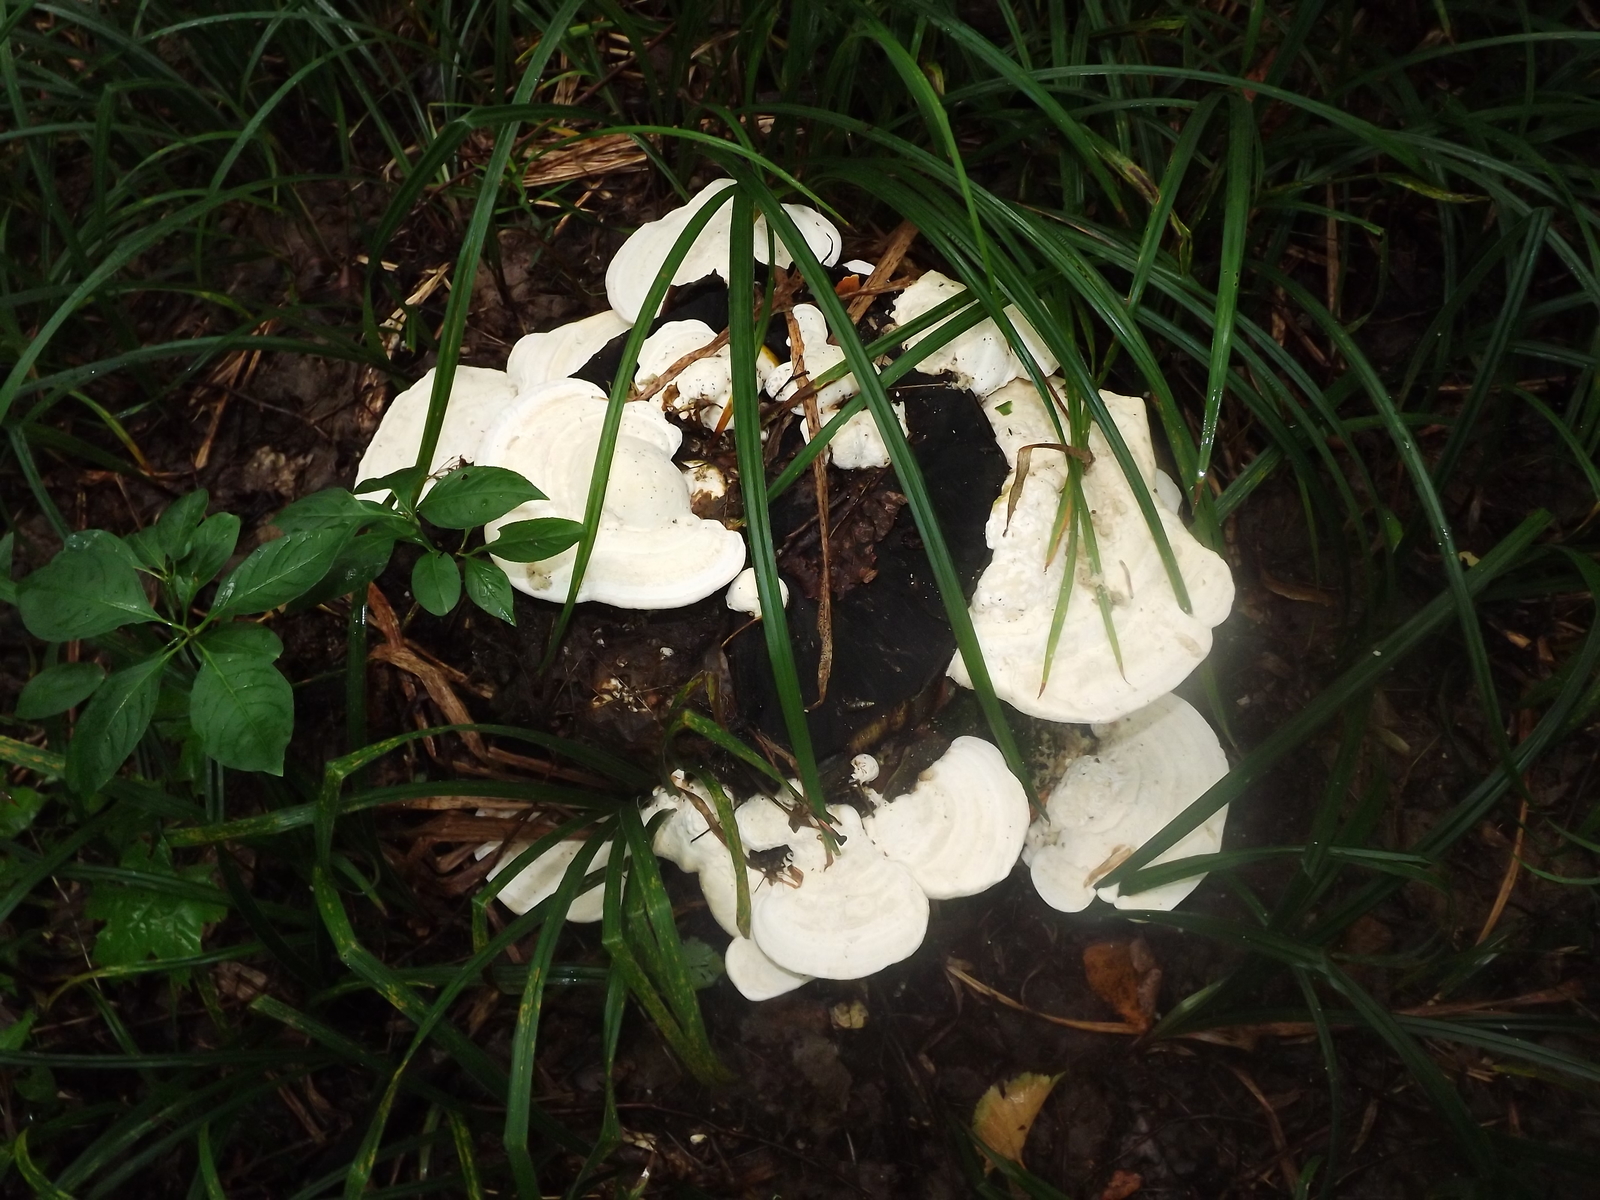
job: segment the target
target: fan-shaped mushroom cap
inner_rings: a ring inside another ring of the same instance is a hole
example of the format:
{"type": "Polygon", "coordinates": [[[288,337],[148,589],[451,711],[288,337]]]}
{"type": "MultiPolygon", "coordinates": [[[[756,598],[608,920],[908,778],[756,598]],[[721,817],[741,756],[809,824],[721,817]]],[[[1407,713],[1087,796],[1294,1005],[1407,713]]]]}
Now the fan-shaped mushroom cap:
{"type": "MultiPolygon", "coordinates": [[[[730,586],[725,597],[726,606],[731,610],[746,613],[759,619],[762,615],[758,589],[754,569],[747,567],[739,573],[730,586]]],[[[779,578],[780,595],[783,603],[787,607],[789,595],[788,583],[779,578]]]]}
{"type": "Polygon", "coordinates": [[[924,938],[929,914],[928,898],[909,870],[878,853],[865,836],[859,816],[850,808],[830,809],[842,841],[831,862],[817,830],[808,827],[791,834],[792,863],[802,877],[798,887],[777,883],[764,887],[752,913],[752,936],[759,949],[778,966],[794,973],[824,978],[849,979],[870,975],[913,954],[924,938]]]}
{"type": "MultiPolygon", "coordinates": [[[[1013,352],[994,319],[985,319],[920,361],[919,369],[929,374],[951,373],[957,386],[967,388],[983,398],[1013,380],[1027,376],[1023,361],[1013,352]]],[[[903,325],[968,289],[937,271],[928,271],[897,297],[891,311],[894,322],[903,325]]],[[[1035,361],[1046,374],[1055,371],[1058,362],[1014,305],[1003,310],[1035,361]]],[[[902,345],[908,350],[933,334],[946,322],[941,321],[902,345]]]]}
{"type": "MultiPolygon", "coordinates": [[[[887,467],[890,462],[887,448],[870,412],[864,411],[853,416],[830,438],[827,454],[835,466],[847,470],[887,467]]],[[[828,341],[829,332],[824,315],[814,305],[800,304],[792,309],[802,340],[805,378],[812,379],[844,361],[843,348],[828,341]]],[[[824,386],[816,395],[819,414],[824,423],[847,401],[859,393],[859,384],[854,374],[847,375],[824,386]]],[[[772,369],[764,383],[768,393],[780,401],[788,401],[798,394],[800,385],[793,381],[794,363],[792,359],[772,369]]],[[[903,432],[909,432],[905,420],[905,404],[896,402],[894,408],[903,432]]],[[[801,424],[801,435],[807,442],[811,439],[809,424],[801,424]]],[[[804,405],[796,405],[792,410],[798,415],[804,415],[804,405]]]]}
{"type": "MultiPolygon", "coordinates": [[[[1007,528],[1007,509],[1020,447],[1059,440],[1034,387],[1020,380],[989,396],[983,404],[1013,471],[991,513],[986,538],[994,553],[973,594],[970,612],[997,694],[1025,713],[1051,721],[1081,724],[1114,720],[1142,708],[1180,683],[1210,652],[1212,628],[1227,617],[1235,589],[1222,557],[1200,545],[1176,516],[1161,503],[1156,507],[1192,601],[1193,614],[1183,614],[1132,491],[1098,426],[1091,431],[1088,447],[1095,461],[1083,474],[1083,488],[1092,517],[1122,660],[1120,668],[1103,623],[1086,550],[1080,543],[1072,592],[1046,688],[1039,687],[1065,563],[1065,538],[1052,559],[1050,551],[1060,495],[1067,479],[1064,456],[1052,450],[1032,451],[1031,469],[1007,528]]],[[[1149,488],[1155,481],[1155,459],[1143,400],[1101,393],[1149,488]]],[[[948,671],[958,683],[972,685],[959,653],[948,671]]]]}
{"type": "Polygon", "coordinates": [[[1158,469],[1154,472],[1152,493],[1171,513],[1181,514],[1183,495],[1175,480],[1165,471],[1158,469]]]}
{"type": "Polygon", "coordinates": [[[914,790],[876,808],[862,823],[868,838],[891,860],[905,865],[928,896],[937,899],[978,894],[1007,877],[1019,857],[1031,815],[1025,789],[1009,770],[998,748],[976,736],[956,737],[947,752],[921,775],[914,790]]]}
{"type": "MultiPolygon", "coordinates": [[[[714,920],[732,937],[740,937],[737,922],[737,883],[734,863],[725,843],[710,827],[698,806],[689,797],[658,788],[643,816],[647,822],[659,811],[671,812],[656,832],[652,846],[658,856],[669,860],[683,870],[696,875],[714,920]]],[[[787,813],[764,797],[756,797],[734,811],[747,849],[768,849],[783,842],[771,840],[781,824],[782,837],[788,837],[787,813]]],[[[675,775],[678,787],[697,796],[709,809],[711,800],[705,788],[679,774],[675,775]]],[[[746,866],[748,888],[753,902],[764,876],[746,866]]]]}
{"type": "MultiPolygon", "coordinates": [[[[686,364],[672,379],[670,385],[657,394],[664,410],[683,416],[694,415],[707,429],[731,428],[732,421],[723,414],[732,401],[732,365],[730,348],[725,344],[715,352],[686,364]]],[[[666,374],[675,362],[711,344],[717,336],[702,320],[668,321],[648,337],[642,345],[634,381],[636,388],[645,389],[666,374]]],[[[758,348],[756,363],[757,385],[762,387],[773,368],[774,356],[764,345],[758,348]]]]}
{"type": "MultiPolygon", "coordinates": [[[[461,460],[476,462],[485,432],[502,416],[515,395],[506,372],[459,365],[454,376],[441,432],[429,469],[431,475],[461,460]]],[[[417,383],[396,397],[388,407],[357,468],[357,482],[379,478],[414,464],[421,442],[436,373],[430,368],[417,383]]],[[[366,494],[380,502],[388,497],[387,491],[366,494]]]]}
{"type": "Polygon", "coordinates": [[[735,935],[732,939],[725,954],[725,968],[729,979],[745,998],[754,1001],[763,1001],[792,991],[810,981],[812,977],[791,972],[777,965],[763,953],[753,940],[735,935]]]}
{"type": "MultiPolygon", "coordinates": [[[[1040,896],[1053,907],[1069,913],[1083,909],[1097,893],[1096,883],[1227,773],[1227,759],[1213,730],[1193,707],[1174,695],[1165,695],[1140,711],[1111,724],[1094,726],[1100,742],[1096,752],[1073,761],[1048,800],[1046,814],[1029,829],[1023,855],[1040,896]]],[[[1125,896],[1115,886],[1097,889],[1100,897],[1123,909],[1172,909],[1201,882],[1198,876],[1125,896]]],[[[1227,811],[1226,806],[1153,862],[1161,863],[1220,850],[1227,811]]]]}
{"type": "MultiPolygon", "coordinates": [[[[627,404],[624,409],[595,547],[578,598],[638,609],[671,609],[692,603],[727,585],[745,564],[743,537],[716,522],[693,515],[686,479],[672,459],[683,435],[653,404],[627,404]]],[[[548,499],[526,503],[485,528],[491,542],[506,523],[542,517],[582,520],[607,407],[605,394],[586,381],[565,379],[537,386],[518,400],[483,441],[481,461],[519,471],[544,491],[548,499]]],[[[563,602],[569,588],[576,547],[537,563],[517,563],[496,559],[517,588],[541,599],[563,602]]]]}
{"type": "MultiPolygon", "coordinates": [[[[802,342],[804,367],[807,378],[813,378],[843,362],[845,357],[843,349],[829,341],[830,332],[823,314],[815,305],[802,303],[794,306],[792,311],[802,342]]],[[[859,384],[852,373],[823,387],[815,396],[820,410],[833,410],[859,392],[859,384]]],[[[799,384],[793,382],[794,363],[792,358],[771,370],[766,383],[769,395],[780,402],[791,399],[799,390],[799,384]]]]}
{"type": "MultiPolygon", "coordinates": [[[[583,839],[569,839],[559,842],[518,873],[497,895],[498,899],[514,912],[523,914],[555,893],[571,863],[585,843],[583,839]]],[[[597,885],[574,898],[567,915],[573,922],[588,923],[602,920],[604,889],[597,885]]],[[[489,872],[489,879],[494,879],[532,844],[528,842],[514,842],[489,872]]],[[[589,873],[606,868],[613,843],[605,841],[589,864],[589,873]]],[[[488,843],[477,850],[479,859],[499,850],[500,843],[488,843]]]]}
{"type": "Polygon", "coordinates": [[[506,372],[513,390],[520,395],[540,384],[569,377],[615,337],[631,328],[631,323],[623,319],[614,310],[608,309],[549,331],[525,335],[515,343],[508,358],[506,372]]]}
{"type": "MultiPolygon", "coordinates": [[[[614,256],[606,272],[606,290],[611,305],[628,323],[637,320],[649,290],[676,241],[697,211],[734,183],[725,179],[711,182],[683,206],[636,230],[614,256]]],[[[731,204],[725,203],[698,235],[673,276],[673,284],[686,284],[716,273],[726,280],[729,275],[729,242],[732,218],[731,204]]],[[[838,231],[824,216],[803,205],[784,205],[813,253],[825,265],[836,263],[843,244],[838,231]]],[[[768,238],[764,217],[755,220],[754,251],[757,262],[767,262],[768,238]]],[[[776,264],[785,268],[793,264],[787,249],[780,240],[776,244],[776,264]]]]}

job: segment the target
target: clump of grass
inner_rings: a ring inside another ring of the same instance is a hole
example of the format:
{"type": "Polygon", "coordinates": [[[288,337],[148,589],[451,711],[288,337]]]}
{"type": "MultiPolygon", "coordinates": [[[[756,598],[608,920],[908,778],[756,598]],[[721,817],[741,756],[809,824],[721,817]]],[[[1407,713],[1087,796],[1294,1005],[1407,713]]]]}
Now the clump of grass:
{"type": "MultiPolygon", "coordinates": [[[[250,7],[15,8],[4,15],[6,214],[0,229],[4,546],[31,563],[81,524],[73,473],[162,486],[161,426],[228,355],[260,351],[346,360],[377,381],[396,375],[393,338],[437,360],[433,434],[470,319],[473,287],[410,304],[407,273],[385,270],[434,221],[451,231],[454,280],[473,280],[511,225],[545,236],[588,215],[581,181],[525,182],[546,149],[622,133],[681,191],[705,169],[731,174],[795,254],[886,437],[994,736],[1009,739],[919,476],[863,348],[777,203],[803,191],[865,226],[913,220],[926,247],[1026,354],[1002,312],[1014,303],[1064,364],[1067,442],[1097,423],[1117,444],[1097,387],[1149,394],[1201,537],[1236,550],[1256,505],[1287,497],[1302,513],[1308,589],[1338,599],[1320,691],[1266,729],[1243,730],[1222,670],[1201,672],[1215,722],[1241,725],[1236,769],[1112,876],[1127,891],[1201,868],[1217,872],[1234,903],[1150,917],[1240,953],[1239,965],[1176,1005],[1151,1037],[1272,1021],[1309,1027],[1325,1055],[1331,1094],[1302,1193],[1338,1194],[1353,1138],[1345,1044],[1358,1029],[1408,1075],[1461,1155],[1457,1190],[1534,1191],[1537,1172],[1590,1165],[1574,1150],[1484,1128],[1482,1087],[1442,1064],[1435,1046],[1469,1046],[1495,1069],[1582,1090],[1596,1082],[1593,1021],[1581,1015],[1417,1014],[1430,997],[1494,1000],[1529,937],[1486,919],[1476,951],[1456,932],[1374,965],[1341,950],[1347,931],[1425,885],[1474,902],[1450,873],[1482,820],[1514,816],[1567,896],[1592,894],[1600,804],[1553,791],[1561,754],[1592,747],[1600,690],[1593,515],[1600,502],[1594,72],[1600,38],[1568,13],[1442,5],[1428,25],[1367,30],[1353,5],[1005,5],[981,31],[932,6],[494,5],[465,19],[446,5],[322,6],[293,0],[268,15],[250,7]],[[1386,833],[1416,797],[1395,779],[1377,708],[1397,676],[1455,692],[1446,735],[1473,742],[1444,802],[1406,838],[1386,833]],[[325,187],[373,196],[360,271],[337,302],[300,299],[260,233],[265,215],[319,236],[311,199],[325,187]],[[1148,864],[1225,803],[1264,803],[1275,765],[1329,751],[1289,845],[1237,845],[1205,862],[1148,864]],[[239,263],[267,263],[269,284],[234,288],[239,263]],[[1537,656],[1509,656],[1506,629],[1537,656]]],[[[697,1075],[719,1075],[659,874],[606,868],[602,955],[564,963],[557,931],[588,865],[582,855],[553,899],[491,933],[486,899],[474,904],[470,948],[415,966],[389,940],[410,899],[361,814],[433,784],[368,785],[359,771],[400,747],[364,727],[365,625],[352,605],[347,740],[327,765],[271,785],[181,763],[181,737],[141,745],[137,772],[88,797],[63,788],[62,727],[10,722],[0,754],[15,770],[1,898],[9,1027],[0,1037],[13,1103],[6,1168],[41,1195],[107,1196],[132,1187],[225,1196],[265,1177],[276,1195],[467,1193],[589,1187],[620,1134],[611,1070],[630,997],[697,1075]],[[69,975],[41,936],[80,889],[127,892],[191,930],[228,913],[204,945],[69,975]],[[598,990],[606,1093],[598,1135],[566,1128],[532,1099],[540,1019],[552,985],[598,990]],[[359,1090],[365,1123],[312,1170],[273,1156],[256,1131],[280,1120],[279,1089],[336,1069],[359,1090]],[[458,1001],[486,986],[517,998],[508,1059],[493,1056],[462,1027],[458,1001]],[[163,980],[172,1013],[207,1012],[205,1041],[154,1033],[121,1012],[163,980]],[[261,970],[273,985],[242,1007],[217,998],[218,964],[261,970]],[[50,1027],[66,1011],[79,1029],[67,1051],[50,1027]]],[[[626,841],[648,863],[627,771],[522,857],[577,829],[626,841]]],[[[820,795],[779,621],[766,627],[806,791],[820,795]]],[[[762,598],[777,592],[772,549],[760,541],[761,472],[745,472],[762,598]]],[[[747,309],[734,304],[733,351],[748,365],[755,351],[747,309]]],[[[506,795],[505,785],[453,779],[454,795],[506,795]]],[[[606,482],[599,476],[587,512],[591,543],[606,482]]]]}

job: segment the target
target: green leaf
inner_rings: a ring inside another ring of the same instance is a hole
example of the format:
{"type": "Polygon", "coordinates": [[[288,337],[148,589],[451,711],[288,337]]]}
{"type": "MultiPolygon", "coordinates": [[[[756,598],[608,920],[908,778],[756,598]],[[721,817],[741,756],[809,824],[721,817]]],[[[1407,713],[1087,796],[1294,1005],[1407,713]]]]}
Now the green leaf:
{"type": "Polygon", "coordinates": [[[36,720],[63,712],[81,703],[97,689],[106,676],[105,669],[93,662],[61,663],[45,669],[28,682],[18,699],[16,716],[24,720],[36,720]]]}
{"type": "Polygon", "coordinates": [[[127,536],[123,540],[125,544],[133,553],[140,567],[155,573],[165,572],[168,561],[162,540],[155,526],[152,525],[127,536]]]}
{"type": "Polygon", "coordinates": [[[173,561],[181,560],[189,551],[192,537],[204,517],[209,497],[207,491],[202,488],[188,494],[169,505],[162,513],[153,527],[165,555],[173,561]]]}
{"type": "Polygon", "coordinates": [[[131,753],[148,726],[159,694],[161,674],[171,651],[166,651],[110,675],[102,684],[80,718],[67,754],[66,778],[70,788],[87,797],[108,782],[131,753]]]}
{"type": "MultiPolygon", "coordinates": [[[[21,786],[15,786],[0,792],[0,839],[14,838],[29,827],[46,801],[46,796],[34,789],[21,786]]],[[[7,1048],[1,1043],[0,1048],[7,1048]]]]}
{"type": "Polygon", "coordinates": [[[454,609],[460,598],[462,586],[461,574],[454,559],[449,555],[439,551],[429,551],[419,558],[413,569],[411,583],[413,595],[419,604],[433,615],[444,616],[454,609]]]}
{"type": "Polygon", "coordinates": [[[283,652],[283,644],[275,633],[261,624],[240,621],[218,625],[204,632],[197,640],[201,649],[210,655],[231,654],[242,654],[271,661],[276,660],[283,652]]]}
{"type": "MultiPolygon", "coordinates": [[[[18,1074],[14,1085],[19,1096],[35,1105],[50,1105],[58,1099],[58,1086],[52,1071],[47,1066],[39,1065],[18,1074]]],[[[35,1192],[52,1200],[71,1200],[66,1194],[49,1187],[48,1180],[40,1176],[40,1180],[48,1190],[35,1192]]]]}
{"type": "Polygon", "coordinates": [[[23,1048],[38,1014],[37,1010],[30,1009],[10,1025],[0,1032],[0,1050],[9,1051],[17,1051],[23,1048]]]}
{"type": "Polygon", "coordinates": [[[328,529],[338,529],[353,533],[356,529],[365,528],[386,532],[393,538],[416,537],[418,532],[415,520],[374,501],[359,498],[345,488],[328,488],[295,502],[279,512],[272,522],[286,534],[299,533],[328,529]]]}
{"type": "Polygon", "coordinates": [[[322,579],[352,534],[348,528],[326,528],[290,534],[258,547],[220,584],[212,612],[233,614],[265,612],[298,597],[322,579]]]}
{"type": "Polygon", "coordinates": [[[272,523],[286,534],[305,532],[332,527],[358,525],[369,518],[368,508],[369,502],[360,500],[346,488],[330,487],[304,497],[287,506],[274,517],[272,523]]]}
{"type": "Polygon", "coordinates": [[[466,465],[451,471],[438,481],[418,506],[419,515],[437,527],[453,529],[475,528],[504,515],[523,503],[547,497],[518,473],[502,467],[466,465]]]}
{"type": "MultiPolygon", "coordinates": [[[[133,965],[149,959],[190,958],[201,953],[204,925],[221,920],[226,914],[226,907],[154,891],[120,881],[96,885],[84,910],[88,917],[106,922],[96,938],[93,955],[99,966],[133,965]]],[[[183,868],[173,868],[169,849],[162,842],[153,850],[140,842],[126,849],[120,863],[125,869],[198,883],[207,883],[211,868],[204,864],[183,868]]]]}
{"type": "Polygon", "coordinates": [[[355,592],[361,592],[385,570],[391,557],[396,538],[390,531],[362,533],[356,536],[341,550],[325,576],[297,602],[296,609],[355,592]]]}
{"type": "Polygon", "coordinates": [[[102,540],[93,540],[77,549],[70,546],[18,584],[18,603],[27,631],[44,640],[58,642],[98,636],[133,622],[159,619],[146,598],[140,578],[125,547],[119,552],[102,540]]]}
{"type": "Polygon", "coordinates": [[[463,559],[467,595],[478,607],[510,624],[515,624],[513,591],[506,573],[496,563],[476,558],[463,559]]]}
{"type": "Polygon", "coordinates": [[[7,532],[0,540],[0,602],[15,605],[17,601],[17,590],[11,575],[14,553],[15,533],[7,532]]]}
{"type": "Polygon", "coordinates": [[[103,551],[137,569],[141,561],[123,538],[102,529],[92,528],[71,533],[64,542],[64,550],[96,550],[103,551]]]}
{"type": "Polygon", "coordinates": [[[293,730],[294,705],[292,687],[268,658],[242,653],[206,653],[191,694],[190,720],[208,755],[223,765],[238,769],[282,775],[284,753],[293,730]]]}
{"type": "Polygon", "coordinates": [[[420,479],[425,477],[421,467],[415,466],[403,468],[384,476],[358,482],[352,491],[356,494],[384,491],[390,492],[398,497],[412,494],[420,479]]]}
{"type": "Polygon", "coordinates": [[[688,979],[695,990],[702,990],[714,984],[724,973],[723,956],[707,943],[691,936],[682,942],[682,954],[688,979]]]}
{"type": "Polygon", "coordinates": [[[189,540],[189,550],[176,566],[174,574],[182,603],[187,607],[199,590],[220,572],[234,552],[241,528],[240,518],[233,514],[219,513],[207,518],[198,525],[189,540]]]}
{"type": "Polygon", "coordinates": [[[486,547],[488,553],[513,562],[534,562],[552,557],[575,545],[582,536],[583,525],[579,522],[561,518],[538,518],[509,523],[501,527],[498,538],[486,547]]]}

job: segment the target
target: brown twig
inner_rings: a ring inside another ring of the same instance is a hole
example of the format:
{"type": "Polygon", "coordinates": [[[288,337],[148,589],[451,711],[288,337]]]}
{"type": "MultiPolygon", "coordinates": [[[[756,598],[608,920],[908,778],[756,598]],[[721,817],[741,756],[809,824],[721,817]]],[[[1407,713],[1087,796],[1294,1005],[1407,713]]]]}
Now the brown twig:
{"type": "Polygon", "coordinates": [[[1299,1172],[1288,1146],[1282,1126],[1272,1105],[1251,1077],[1238,1067],[1230,1063],[1225,1065],[1240,1081],[1256,1100],[1264,1112],[1278,1159],[1278,1166],[1284,1177],[1285,1185],[1292,1194],[1295,1190],[1299,1177],[1299,1172]]]}
{"type": "Polygon", "coordinates": [[[849,304],[847,315],[852,325],[858,323],[871,304],[876,293],[873,289],[879,288],[890,280],[919,232],[916,226],[908,221],[903,221],[891,234],[883,254],[871,274],[849,304]]]}
{"type": "Polygon", "coordinates": [[[647,387],[631,399],[636,402],[650,399],[676,379],[680,373],[695,362],[713,356],[727,344],[730,336],[730,331],[725,329],[703,347],[682,356],[676,360],[647,387]]]}
{"type": "MultiPolygon", "coordinates": [[[[819,659],[817,669],[817,698],[809,708],[814,709],[824,702],[831,674],[833,655],[831,577],[831,537],[826,454],[819,454],[812,462],[820,545],[821,578],[818,606],[819,659]]],[[[799,325],[791,309],[785,312],[792,366],[790,381],[805,379],[809,382],[805,364],[805,344],[799,325]]],[[[809,439],[818,437],[823,423],[814,388],[807,388],[803,403],[809,439]]]]}
{"type": "Polygon", "coordinates": [[[1030,1008],[974,978],[952,962],[946,961],[945,969],[951,977],[980,995],[990,998],[1004,1006],[1060,1026],[1081,1031],[1136,1036],[1145,1032],[1129,1022],[1088,1021],[1052,1015],[1030,1008]]]}

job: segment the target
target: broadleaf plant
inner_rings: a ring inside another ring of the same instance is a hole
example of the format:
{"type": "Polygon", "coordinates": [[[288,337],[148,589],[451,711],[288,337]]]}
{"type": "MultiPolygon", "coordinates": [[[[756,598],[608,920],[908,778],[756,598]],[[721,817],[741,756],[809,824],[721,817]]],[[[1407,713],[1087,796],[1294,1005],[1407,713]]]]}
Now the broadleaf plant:
{"type": "MultiPolygon", "coordinates": [[[[333,487],[289,504],[274,520],[282,536],[263,542],[223,575],[237,544],[242,522],[230,513],[205,514],[209,497],[202,488],[177,499],[148,527],[124,538],[96,528],[71,534],[56,557],[15,584],[14,599],[27,631],[48,643],[84,645],[82,657],[48,665],[28,681],[15,714],[25,720],[46,720],[82,706],[66,753],[65,778],[72,789],[86,798],[103,789],[135,751],[161,709],[162,729],[224,767],[280,775],[294,726],[294,689],[276,664],[283,642],[259,619],[286,605],[303,606],[362,591],[386,569],[399,542],[421,548],[411,575],[413,596],[423,609],[442,618],[456,609],[464,589],[476,606],[509,624],[515,621],[510,580],[489,554],[524,563],[549,557],[573,546],[582,530],[577,522],[548,518],[510,523],[493,544],[468,547],[473,530],[544,494],[513,470],[465,465],[444,472],[414,507],[398,485],[385,504],[333,487]],[[460,532],[449,548],[435,544],[438,531],[460,532]],[[217,584],[208,607],[195,602],[213,581],[217,584]],[[168,690],[178,698],[177,717],[161,698],[168,690]],[[119,632],[142,626],[138,638],[119,632]]],[[[407,482],[408,471],[358,486],[366,492],[407,482]]],[[[0,554],[9,560],[13,541],[8,534],[0,554]]]]}

